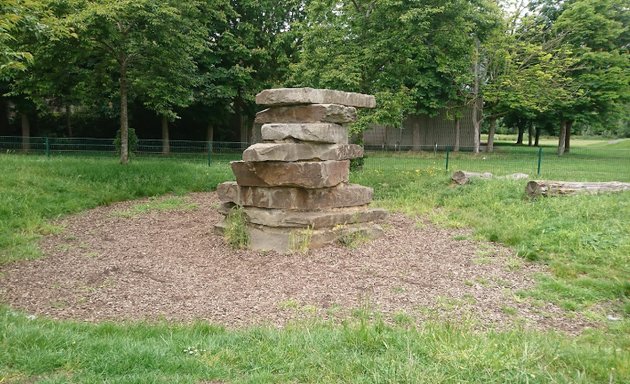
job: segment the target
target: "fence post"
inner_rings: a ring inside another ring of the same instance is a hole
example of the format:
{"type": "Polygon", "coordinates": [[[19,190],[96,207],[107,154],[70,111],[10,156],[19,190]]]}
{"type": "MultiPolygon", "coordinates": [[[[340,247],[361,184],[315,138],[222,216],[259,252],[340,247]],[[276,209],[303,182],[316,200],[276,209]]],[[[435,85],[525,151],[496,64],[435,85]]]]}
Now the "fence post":
{"type": "Polygon", "coordinates": [[[537,176],[539,177],[541,176],[541,172],[542,156],[543,150],[541,146],[538,151],[538,157],[537,172],[537,176]]]}
{"type": "Polygon", "coordinates": [[[45,144],[45,153],[46,157],[50,158],[50,147],[49,138],[47,136],[44,138],[45,144]]]}
{"type": "Polygon", "coordinates": [[[449,169],[449,159],[450,151],[450,147],[447,146],[446,149],[446,169],[447,173],[449,169]]]}
{"type": "Polygon", "coordinates": [[[207,158],[208,162],[208,166],[210,166],[212,161],[212,149],[213,145],[212,141],[209,141],[208,144],[208,154],[207,158]]]}

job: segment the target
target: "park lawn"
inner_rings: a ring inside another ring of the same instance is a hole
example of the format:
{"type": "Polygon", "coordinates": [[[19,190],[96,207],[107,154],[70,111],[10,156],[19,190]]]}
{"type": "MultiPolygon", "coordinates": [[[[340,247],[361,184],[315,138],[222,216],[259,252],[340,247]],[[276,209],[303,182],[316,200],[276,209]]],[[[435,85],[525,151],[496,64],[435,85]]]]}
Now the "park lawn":
{"type": "MultiPolygon", "coordinates": [[[[231,331],[205,324],[85,324],[28,317],[4,306],[0,310],[0,382],[172,382],[193,383],[209,380],[244,382],[607,382],[630,382],[630,273],[628,259],[630,252],[630,193],[602,196],[584,196],[531,200],[524,197],[524,182],[495,180],[452,188],[440,158],[430,155],[368,157],[364,169],[352,174],[352,181],[375,187],[375,204],[412,214],[421,214],[444,226],[473,228],[477,238],[504,243],[516,249],[525,262],[548,263],[553,274],[540,279],[536,289],[521,293],[524,298],[556,303],[569,310],[581,312],[604,326],[575,337],[553,333],[519,330],[478,332],[461,323],[429,323],[416,327],[405,323],[389,325],[378,320],[378,314],[363,313],[339,326],[316,320],[302,322],[280,330],[263,326],[231,331]],[[625,318],[621,321],[609,322],[606,317],[611,314],[625,318]]],[[[212,190],[220,182],[232,178],[226,163],[216,163],[211,166],[174,160],[140,159],[123,168],[113,160],[89,158],[52,158],[1,155],[0,160],[0,254],[4,263],[39,256],[35,241],[46,232],[61,230],[48,223],[50,219],[120,200],[172,193],[212,190]]]]}

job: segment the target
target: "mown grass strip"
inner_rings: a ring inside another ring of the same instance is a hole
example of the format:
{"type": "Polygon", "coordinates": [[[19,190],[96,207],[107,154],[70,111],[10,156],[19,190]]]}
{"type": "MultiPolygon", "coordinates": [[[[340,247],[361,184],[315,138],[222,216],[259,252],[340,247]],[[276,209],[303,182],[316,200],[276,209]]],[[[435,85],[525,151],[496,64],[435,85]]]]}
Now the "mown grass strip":
{"type": "Polygon", "coordinates": [[[356,318],[341,325],[318,322],[302,323],[282,329],[259,327],[232,331],[202,323],[193,325],[143,324],[104,324],[94,325],[26,318],[5,308],[0,310],[0,375],[9,380],[39,380],[43,382],[141,382],[196,383],[205,380],[252,383],[301,382],[317,383],[324,382],[416,383],[445,382],[513,383],[554,382],[588,383],[605,382],[622,383],[630,379],[630,349],[623,350],[612,341],[595,332],[573,339],[551,333],[541,334],[522,331],[475,333],[464,325],[428,323],[418,328],[391,326],[375,321],[356,318]]]}

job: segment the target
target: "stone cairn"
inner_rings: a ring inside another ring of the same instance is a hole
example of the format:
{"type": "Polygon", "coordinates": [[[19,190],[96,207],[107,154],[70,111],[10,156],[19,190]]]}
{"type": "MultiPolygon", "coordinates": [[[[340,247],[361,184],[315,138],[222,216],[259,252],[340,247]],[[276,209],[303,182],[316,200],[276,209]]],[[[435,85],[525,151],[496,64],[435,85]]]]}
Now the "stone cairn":
{"type": "MultiPolygon", "coordinates": [[[[269,107],[257,114],[255,122],[261,125],[262,143],[254,144],[244,151],[243,160],[230,163],[237,181],[219,184],[217,192],[222,204],[219,211],[226,216],[235,205],[243,207],[250,239],[249,248],[256,250],[273,250],[281,252],[317,248],[329,243],[351,239],[377,237],[383,232],[376,223],[386,216],[385,210],[368,208],[373,192],[371,188],[349,183],[350,159],[363,157],[363,147],[348,143],[348,124],[356,120],[356,108],[375,108],[376,102],[373,96],[339,91],[305,88],[264,90],[256,96],[256,103],[269,107]]],[[[221,232],[225,227],[225,222],[216,226],[221,232]]]]}

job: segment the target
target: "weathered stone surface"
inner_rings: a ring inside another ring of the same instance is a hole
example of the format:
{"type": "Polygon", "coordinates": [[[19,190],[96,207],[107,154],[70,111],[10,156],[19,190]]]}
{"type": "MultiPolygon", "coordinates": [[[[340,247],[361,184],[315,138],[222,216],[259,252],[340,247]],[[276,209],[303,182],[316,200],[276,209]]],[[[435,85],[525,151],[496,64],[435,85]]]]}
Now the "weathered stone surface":
{"type": "Polygon", "coordinates": [[[348,133],[347,128],[336,124],[319,124],[266,124],[261,127],[262,140],[267,141],[298,140],[308,142],[336,144],[348,144],[348,133]]]}
{"type": "MultiPolygon", "coordinates": [[[[309,229],[285,228],[277,228],[254,225],[248,225],[248,230],[250,238],[249,249],[264,251],[276,251],[281,253],[285,253],[320,248],[328,244],[336,242],[342,242],[346,239],[352,236],[360,236],[366,239],[374,239],[382,236],[383,232],[382,228],[376,224],[357,224],[317,230],[309,229]]],[[[224,224],[219,224],[214,228],[218,233],[222,233],[224,229],[224,224]]]]}
{"type": "Polygon", "coordinates": [[[236,161],[231,163],[232,170],[236,177],[237,184],[241,186],[270,187],[284,187],[321,188],[332,187],[344,182],[348,182],[350,164],[348,160],[342,161],[295,162],[252,162],[236,161]]]}
{"type": "Polygon", "coordinates": [[[344,145],[319,144],[304,142],[306,143],[260,143],[252,145],[243,152],[243,161],[283,161],[287,162],[292,161],[317,160],[325,161],[328,160],[344,160],[362,157],[364,152],[362,147],[354,144],[344,145]]]}
{"type": "Polygon", "coordinates": [[[336,123],[340,124],[352,122],[356,120],[356,108],[333,104],[313,104],[311,105],[302,105],[282,107],[271,107],[256,114],[255,123],[263,124],[274,123],[336,123]]]}
{"type": "MultiPolygon", "coordinates": [[[[247,217],[249,223],[271,227],[305,228],[318,229],[340,225],[374,222],[382,220],[386,217],[387,213],[384,209],[371,209],[366,206],[341,208],[320,211],[296,211],[277,209],[267,209],[252,207],[244,207],[243,211],[247,217]]],[[[234,204],[232,203],[224,203],[219,209],[220,213],[227,215],[234,204]]]]}
{"type": "Polygon", "coordinates": [[[271,89],[265,90],[256,95],[256,103],[260,105],[278,106],[302,104],[336,104],[360,108],[376,108],[376,101],[374,96],[357,93],[346,92],[334,90],[306,88],[280,88],[278,89],[271,89]]]}
{"type": "Polygon", "coordinates": [[[372,188],[351,184],[341,184],[333,188],[310,189],[287,187],[253,187],[239,186],[234,182],[221,183],[217,188],[218,197],[223,202],[231,202],[243,206],[252,206],[262,208],[303,210],[312,210],[347,207],[366,205],[371,201],[373,192],[372,188]]]}

